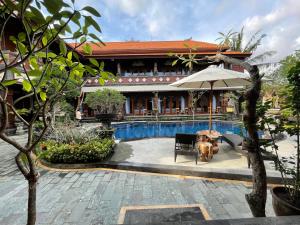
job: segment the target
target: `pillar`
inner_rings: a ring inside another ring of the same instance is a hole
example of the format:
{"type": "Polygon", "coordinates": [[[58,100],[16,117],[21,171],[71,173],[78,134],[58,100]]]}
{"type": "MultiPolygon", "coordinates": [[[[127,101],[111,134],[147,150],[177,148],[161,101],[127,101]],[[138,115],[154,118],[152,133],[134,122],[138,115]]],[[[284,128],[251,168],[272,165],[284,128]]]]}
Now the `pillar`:
{"type": "Polygon", "coordinates": [[[185,109],[185,99],[182,95],[181,97],[181,111],[184,111],[185,109]]]}
{"type": "Polygon", "coordinates": [[[117,74],[120,75],[121,75],[121,66],[119,62],[117,64],[117,74]]]}
{"type": "Polygon", "coordinates": [[[157,75],[158,73],[158,69],[157,62],[154,62],[154,67],[153,72],[154,70],[154,75],[157,75]]]}
{"type": "Polygon", "coordinates": [[[130,114],[130,97],[126,97],[125,108],[125,114],[130,114]]]}

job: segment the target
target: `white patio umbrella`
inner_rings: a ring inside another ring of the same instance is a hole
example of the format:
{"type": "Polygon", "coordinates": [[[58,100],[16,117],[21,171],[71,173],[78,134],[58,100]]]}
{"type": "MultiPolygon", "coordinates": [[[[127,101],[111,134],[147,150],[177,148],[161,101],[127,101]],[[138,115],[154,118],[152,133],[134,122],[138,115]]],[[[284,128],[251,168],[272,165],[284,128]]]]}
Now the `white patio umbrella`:
{"type": "Polygon", "coordinates": [[[201,71],[195,73],[189,76],[170,84],[172,86],[184,88],[194,88],[205,89],[210,88],[210,113],[209,126],[209,130],[211,133],[212,125],[212,92],[213,88],[221,88],[232,87],[241,88],[251,83],[249,80],[250,76],[246,74],[227,69],[219,68],[208,67],[208,68],[201,71]]]}

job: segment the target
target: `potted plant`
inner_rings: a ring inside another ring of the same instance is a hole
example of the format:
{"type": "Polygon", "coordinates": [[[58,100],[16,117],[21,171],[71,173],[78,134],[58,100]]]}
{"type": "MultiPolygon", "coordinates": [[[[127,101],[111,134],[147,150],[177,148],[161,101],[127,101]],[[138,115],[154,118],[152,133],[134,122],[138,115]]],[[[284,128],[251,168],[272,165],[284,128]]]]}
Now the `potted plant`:
{"type": "MultiPolygon", "coordinates": [[[[299,116],[300,110],[300,60],[298,59],[288,70],[286,74],[287,80],[287,84],[283,91],[284,100],[282,106],[283,118],[286,118],[283,123],[282,128],[290,135],[296,138],[296,154],[288,158],[279,158],[277,152],[278,148],[274,143],[275,151],[277,156],[278,164],[278,169],[281,173],[282,177],[283,186],[273,187],[271,190],[273,206],[276,216],[296,215],[300,215],[300,156],[299,133],[299,126],[300,120],[299,116]],[[287,118],[294,118],[291,120],[287,118]]],[[[276,128],[273,133],[273,135],[276,131],[276,128]]]]}
{"type": "Polygon", "coordinates": [[[99,120],[106,129],[110,128],[112,120],[116,117],[117,113],[122,110],[125,101],[125,97],[119,92],[115,90],[104,88],[106,89],[95,91],[97,92],[88,93],[86,97],[85,102],[88,106],[94,110],[95,117],[99,120]]]}

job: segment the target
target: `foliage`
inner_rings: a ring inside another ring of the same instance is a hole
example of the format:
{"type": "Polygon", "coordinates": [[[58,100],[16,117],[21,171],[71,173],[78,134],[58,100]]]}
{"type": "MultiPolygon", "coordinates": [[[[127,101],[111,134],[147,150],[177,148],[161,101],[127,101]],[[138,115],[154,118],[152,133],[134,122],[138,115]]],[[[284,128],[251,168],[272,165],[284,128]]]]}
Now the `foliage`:
{"type": "Polygon", "coordinates": [[[52,140],[41,142],[40,147],[39,156],[40,158],[52,163],[83,163],[98,162],[103,160],[111,154],[114,143],[113,139],[108,139],[96,140],[97,139],[81,144],[76,143],[70,144],[58,143],[52,140]]]}
{"type": "Polygon", "coordinates": [[[44,141],[47,140],[52,140],[56,142],[56,143],[77,144],[83,144],[90,141],[95,139],[99,139],[96,133],[94,132],[89,132],[85,129],[79,128],[75,126],[75,123],[60,123],[58,122],[55,127],[52,127],[48,129],[44,136],[42,140],[44,141]]]}
{"type": "Polygon", "coordinates": [[[272,147],[275,152],[277,156],[278,169],[281,173],[282,179],[286,189],[288,190],[289,196],[289,201],[293,203],[297,202],[299,200],[300,184],[300,170],[299,166],[300,162],[299,130],[299,126],[300,100],[300,61],[289,60],[293,58],[289,57],[288,61],[292,64],[292,66],[289,64],[285,66],[283,71],[285,71],[288,83],[285,87],[284,105],[284,111],[283,115],[283,119],[278,122],[271,118],[265,116],[266,112],[270,107],[270,104],[268,104],[264,107],[259,107],[260,111],[258,113],[261,119],[260,124],[261,128],[267,127],[270,133],[273,140],[272,147]],[[289,159],[283,158],[279,158],[278,153],[278,147],[275,142],[274,138],[277,133],[285,131],[290,135],[296,135],[297,139],[296,145],[297,153],[293,156],[291,155],[289,159]],[[295,120],[286,120],[286,112],[289,111],[288,115],[293,117],[295,120]],[[291,181],[286,178],[290,176],[292,179],[291,181]],[[294,163],[289,163],[294,160],[294,163]]]}
{"type": "Polygon", "coordinates": [[[95,109],[97,113],[104,114],[108,113],[109,114],[114,114],[121,110],[125,101],[125,97],[119,92],[115,90],[104,88],[106,89],[95,91],[97,92],[88,93],[86,96],[85,102],[90,108],[95,109]]]}
{"type": "Polygon", "coordinates": [[[296,53],[286,57],[282,62],[281,60],[280,74],[284,77],[285,77],[287,83],[280,89],[279,95],[282,99],[280,103],[281,105],[282,113],[283,115],[286,119],[290,117],[295,117],[297,112],[299,112],[300,98],[299,90],[300,82],[299,74],[300,55],[300,51],[296,51],[296,53]]]}
{"type": "MultiPolygon", "coordinates": [[[[245,39],[244,28],[243,26],[240,32],[236,32],[232,31],[232,29],[228,32],[226,34],[222,32],[219,32],[220,36],[220,37],[215,40],[220,40],[220,46],[227,45],[231,51],[249,52],[251,53],[255,52],[259,46],[260,46],[262,41],[266,36],[266,34],[261,34],[261,32],[259,31],[255,32],[257,33],[252,34],[248,41],[244,45],[245,39]]],[[[263,53],[249,59],[248,58],[248,62],[254,63],[258,61],[261,61],[275,54],[277,52],[273,51],[268,51],[263,53]]]]}
{"type": "Polygon", "coordinates": [[[102,43],[94,31],[100,34],[101,30],[94,18],[100,16],[97,10],[89,6],[77,10],[75,4],[75,0],[68,1],[60,0],[23,0],[17,1],[9,0],[1,1],[0,8],[0,40],[1,44],[0,55],[0,60],[3,66],[0,69],[0,73],[3,73],[0,84],[1,93],[0,100],[0,107],[2,113],[0,129],[0,138],[12,145],[20,151],[15,159],[19,169],[27,180],[29,185],[28,212],[27,224],[31,225],[35,224],[36,216],[36,184],[39,176],[36,169],[32,152],[46,132],[51,120],[51,112],[56,102],[58,102],[64,94],[67,86],[70,82],[83,85],[86,79],[91,76],[97,76],[100,83],[103,84],[105,80],[109,79],[113,76],[104,70],[104,64],[93,60],[81,63],[76,50],[79,48],[83,49],[84,54],[91,54],[92,50],[91,46],[87,41],[102,43]],[[21,78],[24,95],[14,101],[19,102],[31,98],[34,104],[31,110],[30,120],[17,112],[15,104],[8,101],[8,87],[16,83],[18,79],[10,80],[11,74],[21,78]],[[28,128],[27,144],[19,143],[5,134],[8,122],[9,114],[12,114],[25,124],[28,128]],[[33,138],[34,123],[42,116],[43,128],[34,140],[33,138]],[[8,42],[15,48],[13,54],[7,54],[7,46],[1,47],[8,42]],[[75,46],[71,47],[65,43],[65,40],[76,42],[75,46]],[[23,164],[24,160],[21,160],[22,154],[26,156],[28,164],[23,164]],[[11,25],[16,23],[19,25],[15,27],[11,25]],[[76,30],[71,30],[72,26],[76,30]],[[8,34],[12,34],[11,36],[7,37],[8,34]]]}

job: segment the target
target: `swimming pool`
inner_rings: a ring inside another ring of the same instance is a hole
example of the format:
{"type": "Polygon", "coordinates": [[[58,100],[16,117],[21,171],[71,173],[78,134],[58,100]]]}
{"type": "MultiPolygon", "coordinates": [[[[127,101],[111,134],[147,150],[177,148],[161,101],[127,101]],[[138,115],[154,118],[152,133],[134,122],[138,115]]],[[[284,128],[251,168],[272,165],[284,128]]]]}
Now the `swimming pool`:
{"type": "MultiPolygon", "coordinates": [[[[124,141],[138,139],[146,138],[163,137],[174,137],[176,133],[187,133],[194,134],[200,130],[208,130],[209,128],[208,121],[192,121],[190,122],[137,122],[118,124],[114,124],[113,127],[116,128],[115,135],[116,139],[119,139],[124,141]]],[[[212,124],[212,129],[216,130],[222,134],[226,133],[230,133],[241,134],[241,128],[239,124],[230,122],[214,121],[212,124]]]]}

